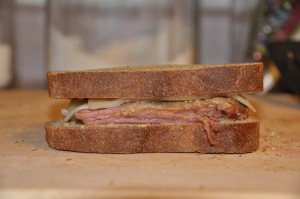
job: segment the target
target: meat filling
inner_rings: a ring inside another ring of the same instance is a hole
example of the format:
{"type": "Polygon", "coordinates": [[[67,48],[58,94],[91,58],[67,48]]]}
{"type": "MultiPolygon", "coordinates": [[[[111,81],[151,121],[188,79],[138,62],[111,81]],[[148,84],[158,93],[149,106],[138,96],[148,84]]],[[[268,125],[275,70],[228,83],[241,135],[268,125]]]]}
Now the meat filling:
{"type": "Polygon", "coordinates": [[[214,122],[217,122],[224,119],[231,119],[238,120],[248,118],[248,108],[232,98],[217,97],[210,99],[174,102],[142,101],[127,102],[119,106],[103,109],[90,110],[90,109],[81,110],[75,113],[75,118],[88,125],[103,124],[147,124],[176,123],[196,123],[201,122],[204,126],[210,144],[214,144],[211,134],[211,128],[214,132],[218,132],[218,128],[214,122]]]}

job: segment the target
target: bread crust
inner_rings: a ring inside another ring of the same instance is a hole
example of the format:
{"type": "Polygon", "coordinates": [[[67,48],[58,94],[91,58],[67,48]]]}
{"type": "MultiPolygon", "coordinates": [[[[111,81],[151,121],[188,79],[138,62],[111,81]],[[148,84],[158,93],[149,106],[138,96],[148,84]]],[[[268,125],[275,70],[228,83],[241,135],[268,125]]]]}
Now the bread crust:
{"type": "Polygon", "coordinates": [[[210,65],[169,65],[141,67],[133,67],[97,70],[93,71],[69,72],[48,72],[48,86],[49,96],[52,98],[121,98],[138,99],[145,99],[149,98],[156,99],[168,97],[204,97],[219,96],[231,94],[262,92],[263,88],[263,67],[262,63],[244,63],[242,64],[210,65]]]}
{"type": "Polygon", "coordinates": [[[154,124],[125,124],[95,125],[91,126],[85,125],[73,125],[65,124],[61,121],[55,122],[48,122],[45,126],[47,139],[49,146],[55,149],[82,152],[105,153],[139,153],[162,152],[188,152],[211,153],[246,153],[255,151],[259,145],[259,122],[252,118],[240,121],[220,122],[216,123],[220,131],[212,134],[215,144],[214,146],[210,145],[203,127],[202,123],[154,124]]]}

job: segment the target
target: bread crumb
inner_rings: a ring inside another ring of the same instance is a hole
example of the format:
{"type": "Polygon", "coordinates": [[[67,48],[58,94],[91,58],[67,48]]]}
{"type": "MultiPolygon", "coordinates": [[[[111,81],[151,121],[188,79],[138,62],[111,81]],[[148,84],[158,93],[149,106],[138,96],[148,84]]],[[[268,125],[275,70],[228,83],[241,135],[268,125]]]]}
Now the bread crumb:
{"type": "Polygon", "coordinates": [[[276,134],[275,130],[274,132],[273,130],[270,134],[270,136],[274,137],[276,134]]]}
{"type": "Polygon", "coordinates": [[[268,148],[264,147],[261,152],[265,152],[267,149],[268,148]]]}

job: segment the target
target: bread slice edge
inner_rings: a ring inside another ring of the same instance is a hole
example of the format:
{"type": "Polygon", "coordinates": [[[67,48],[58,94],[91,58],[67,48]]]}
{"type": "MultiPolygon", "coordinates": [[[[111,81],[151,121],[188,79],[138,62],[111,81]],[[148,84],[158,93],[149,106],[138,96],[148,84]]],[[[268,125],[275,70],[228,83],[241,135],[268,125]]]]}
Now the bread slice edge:
{"type": "Polygon", "coordinates": [[[172,70],[165,66],[154,66],[147,69],[134,67],[130,67],[123,69],[91,71],[67,72],[48,72],[48,91],[51,98],[67,99],[76,98],[111,98],[146,99],[158,99],[171,97],[175,98],[190,97],[208,97],[247,93],[254,93],[263,91],[263,67],[262,63],[246,63],[242,64],[214,65],[207,66],[203,65],[183,65],[169,66],[172,70]]]}
{"type": "Polygon", "coordinates": [[[219,132],[211,132],[215,145],[211,145],[208,140],[207,135],[203,127],[202,123],[176,123],[154,124],[119,124],[97,125],[90,125],[63,123],[62,120],[46,123],[45,128],[47,141],[50,147],[56,149],[78,152],[101,153],[174,153],[187,152],[210,153],[245,153],[254,152],[259,147],[259,122],[254,118],[248,118],[248,119],[236,121],[225,121],[216,123],[219,129],[219,132]]]}

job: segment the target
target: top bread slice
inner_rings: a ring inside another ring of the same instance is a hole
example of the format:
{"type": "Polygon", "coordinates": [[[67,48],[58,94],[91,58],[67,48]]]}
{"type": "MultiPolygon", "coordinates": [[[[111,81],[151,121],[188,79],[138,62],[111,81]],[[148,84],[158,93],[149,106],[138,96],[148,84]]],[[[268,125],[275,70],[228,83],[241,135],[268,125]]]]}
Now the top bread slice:
{"type": "Polygon", "coordinates": [[[94,70],[84,71],[73,71],[48,72],[48,89],[50,98],[63,98],[67,99],[74,98],[115,98],[138,99],[156,99],[167,98],[208,97],[229,95],[243,93],[251,93],[263,91],[263,63],[241,63],[239,64],[209,65],[169,65],[134,67],[124,67],[94,70]]]}

